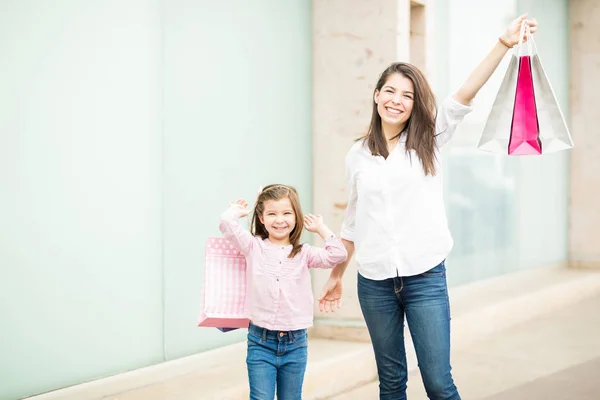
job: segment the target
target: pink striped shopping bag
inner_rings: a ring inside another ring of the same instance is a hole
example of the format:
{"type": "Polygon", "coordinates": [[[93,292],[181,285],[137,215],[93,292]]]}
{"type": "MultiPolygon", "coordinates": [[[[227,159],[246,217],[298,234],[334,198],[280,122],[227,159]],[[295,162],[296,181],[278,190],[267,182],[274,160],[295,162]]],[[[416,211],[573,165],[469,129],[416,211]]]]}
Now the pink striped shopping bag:
{"type": "Polygon", "coordinates": [[[245,257],[241,254],[224,238],[211,237],[206,240],[204,281],[201,302],[201,312],[198,326],[205,327],[215,327],[225,331],[235,328],[248,328],[249,322],[246,307],[246,297],[247,289],[245,257]]]}

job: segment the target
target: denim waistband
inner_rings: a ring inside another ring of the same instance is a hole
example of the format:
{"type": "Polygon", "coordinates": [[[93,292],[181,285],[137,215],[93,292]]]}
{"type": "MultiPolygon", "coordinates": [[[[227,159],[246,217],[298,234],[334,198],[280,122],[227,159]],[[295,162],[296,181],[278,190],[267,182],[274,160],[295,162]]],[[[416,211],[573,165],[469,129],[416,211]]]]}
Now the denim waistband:
{"type": "Polygon", "coordinates": [[[297,330],[287,331],[271,330],[257,326],[251,323],[249,325],[248,332],[260,337],[264,340],[271,339],[279,340],[283,340],[287,338],[291,340],[295,338],[306,334],[306,329],[301,329],[297,330]]]}

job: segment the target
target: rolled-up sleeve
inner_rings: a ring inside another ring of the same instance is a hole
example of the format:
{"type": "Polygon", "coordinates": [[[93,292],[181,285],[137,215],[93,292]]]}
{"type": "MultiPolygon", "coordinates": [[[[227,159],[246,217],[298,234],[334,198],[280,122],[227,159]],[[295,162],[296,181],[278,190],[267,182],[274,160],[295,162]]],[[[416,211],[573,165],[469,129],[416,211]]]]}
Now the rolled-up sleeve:
{"type": "Polygon", "coordinates": [[[332,268],[339,264],[347,260],[347,251],[342,243],[335,235],[332,235],[325,239],[325,248],[309,247],[308,258],[308,268],[332,268]]]}
{"type": "Polygon", "coordinates": [[[241,216],[239,207],[232,206],[221,214],[219,229],[225,238],[241,253],[245,256],[248,256],[253,244],[253,235],[239,225],[238,221],[241,216]]]}
{"type": "Polygon", "coordinates": [[[436,141],[438,148],[439,148],[446,144],[453,136],[457,126],[472,110],[471,106],[464,105],[458,102],[449,95],[443,102],[439,108],[436,120],[436,141]]]}

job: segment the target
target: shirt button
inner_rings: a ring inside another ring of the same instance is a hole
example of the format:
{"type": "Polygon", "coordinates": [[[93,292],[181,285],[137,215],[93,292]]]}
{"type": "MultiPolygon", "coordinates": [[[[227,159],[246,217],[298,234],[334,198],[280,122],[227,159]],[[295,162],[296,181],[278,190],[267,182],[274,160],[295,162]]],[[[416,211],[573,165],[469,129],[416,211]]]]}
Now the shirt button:
{"type": "Polygon", "coordinates": [[[283,262],[279,261],[279,265],[280,264],[283,262]]]}
{"type": "Polygon", "coordinates": [[[284,247],[281,247],[282,250],[284,250],[284,247]]]}

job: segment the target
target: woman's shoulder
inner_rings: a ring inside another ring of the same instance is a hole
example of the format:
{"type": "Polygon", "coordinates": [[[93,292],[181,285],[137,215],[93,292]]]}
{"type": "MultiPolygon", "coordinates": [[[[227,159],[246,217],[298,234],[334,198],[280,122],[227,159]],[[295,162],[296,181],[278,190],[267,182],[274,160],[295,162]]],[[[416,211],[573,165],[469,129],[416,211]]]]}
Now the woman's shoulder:
{"type": "Polygon", "coordinates": [[[356,157],[358,155],[362,152],[363,152],[366,147],[366,140],[364,137],[355,141],[350,148],[347,153],[346,159],[347,161],[352,158],[356,157]]]}
{"type": "Polygon", "coordinates": [[[357,140],[355,140],[349,151],[350,152],[354,151],[358,151],[366,146],[366,137],[362,137],[357,140]]]}

